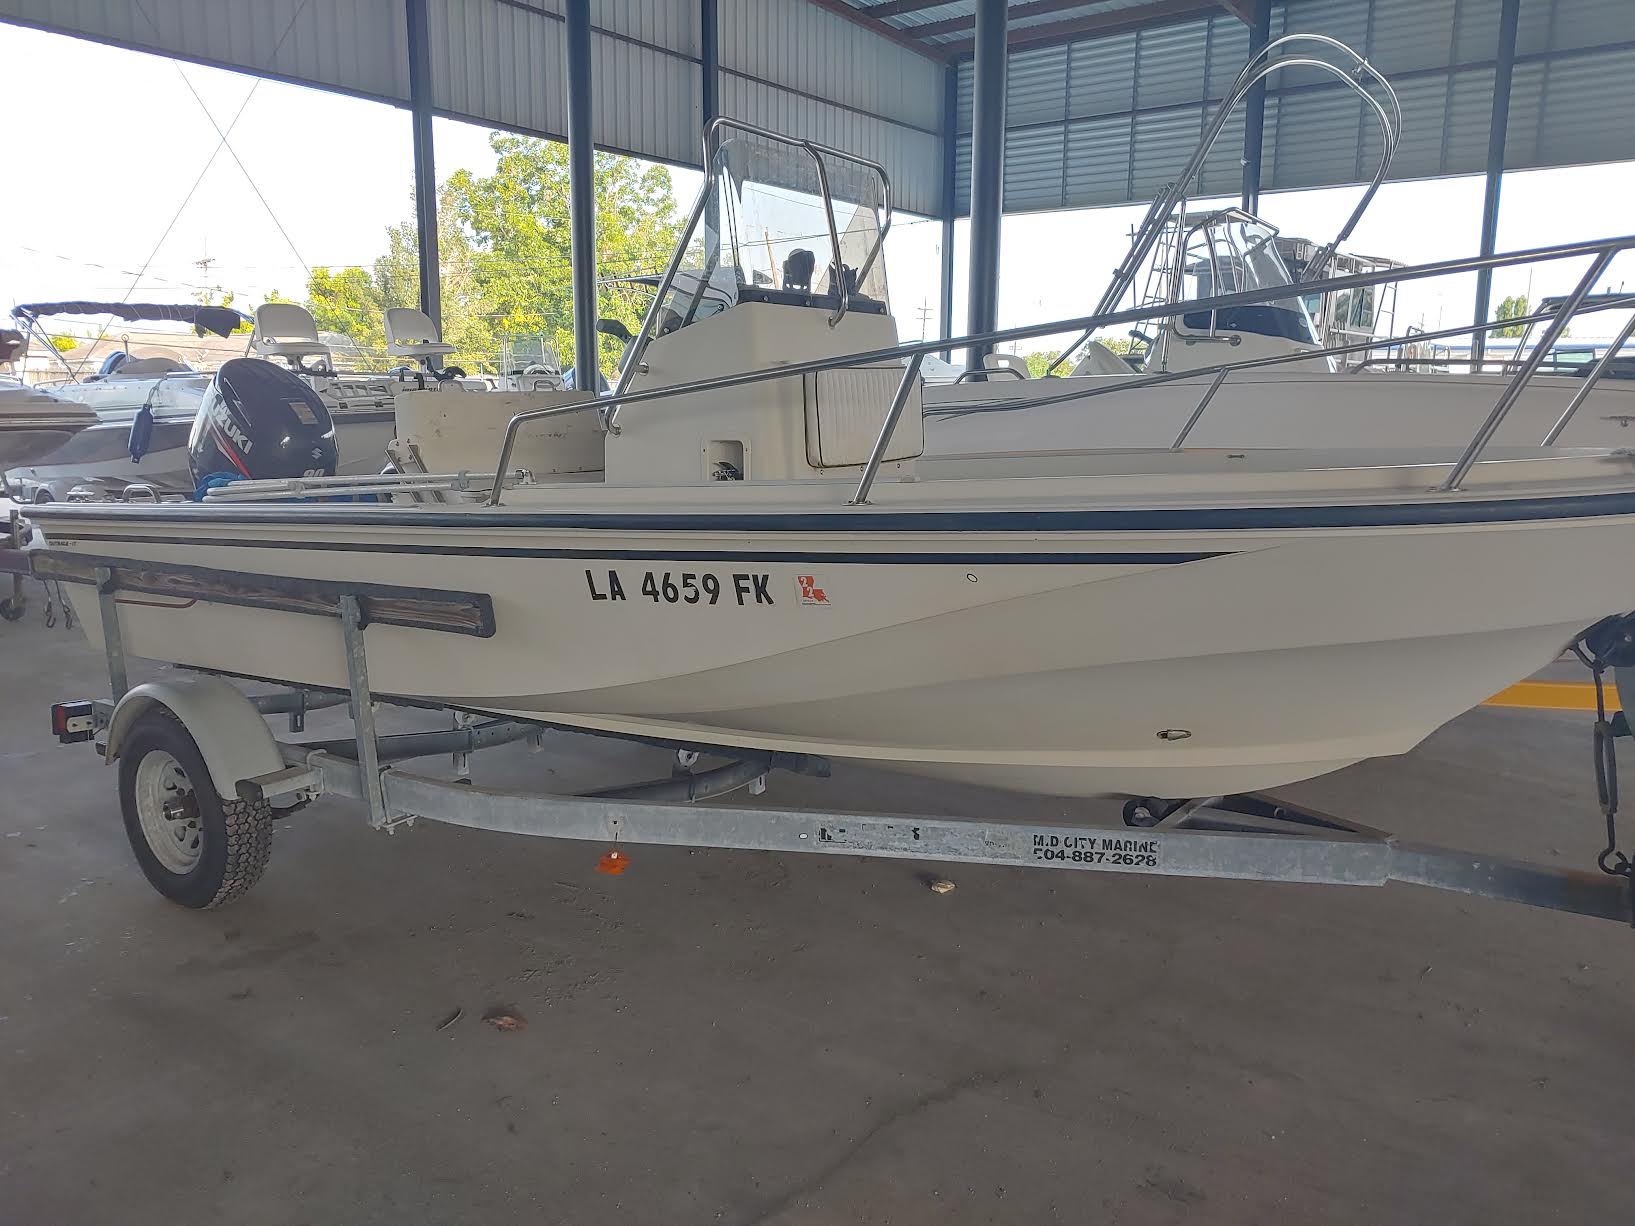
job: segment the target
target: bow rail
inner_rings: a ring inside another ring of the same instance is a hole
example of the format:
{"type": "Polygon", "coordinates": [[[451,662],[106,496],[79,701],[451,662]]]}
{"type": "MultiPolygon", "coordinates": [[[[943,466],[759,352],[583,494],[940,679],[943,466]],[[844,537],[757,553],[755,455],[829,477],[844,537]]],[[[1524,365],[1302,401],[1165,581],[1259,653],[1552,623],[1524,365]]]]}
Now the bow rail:
{"type": "MultiPolygon", "coordinates": [[[[507,474],[519,430],[528,423],[566,413],[595,410],[610,428],[620,406],[703,392],[722,390],[853,366],[908,360],[945,349],[992,345],[1206,311],[1260,304],[1288,296],[1287,285],[1179,303],[1165,304],[903,344],[680,383],[646,391],[616,391],[613,395],[577,404],[518,413],[509,421],[494,473],[507,474]]],[[[1614,298],[1579,311],[1594,284],[1618,254],[1635,248],[1635,234],[1619,237],[1536,248],[1342,276],[1304,284],[1308,292],[1324,293],[1385,283],[1418,280],[1473,271],[1589,257],[1592,264],[1560,309],[1523,320],[1551,324],[1505,389],[1440,490],[1455,491],[1575,315],[1592,310],[1616,309],[1635,300],[1614,298]]],[[[1121,379],[1103,389],[1045,392],[1007,405],[1022,408],[1215,373],[1218,377],[1175,446],[1179,447],[1207,404],[1231,372],[1514,326],[1517,319],[1482,322],[1453,328],[1195,369],[1121,379]]],[[[907,365],[851,504],[866,505],[869,489],[919,366],[917,361],[907,365]]],[[[1570,407],[1541,445],[1552,443],[1608,367],[1611,358],[1605,356],[1588,372],[1570,407]]],[[[501,503],[505,480],[496,476],[488,501],[492,506],[501,503]]],[[[1633,325],[1625,328],[1613,349],[1635,332],[1633,325]]]]}

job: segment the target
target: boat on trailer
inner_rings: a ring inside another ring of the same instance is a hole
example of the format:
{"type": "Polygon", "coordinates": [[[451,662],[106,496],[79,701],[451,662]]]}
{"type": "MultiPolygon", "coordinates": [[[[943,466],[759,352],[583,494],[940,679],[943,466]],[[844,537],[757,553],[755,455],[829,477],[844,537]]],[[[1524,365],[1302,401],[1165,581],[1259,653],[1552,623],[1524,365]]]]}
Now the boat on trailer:
{"type": "MultiPolygon", "coordinates": [[[[867,761],[915,773],[1045,793],[1189,797],[1268,788],[1411,747],[1441,723],[1549,661],[1588,624],[1635,607],[1635,577],[1621,564],[1635,517],[1635,461],[1623,454],[1400,452],[1116,451],[924,461],[916,346],[901,347],[879,288],[890,192],[882,168],[839,152],[724,122],[711,129],[710,177],[611,399],[576,398],[511,419],[486,500],[416,477],[230,485],[189,506],[47,508],[39,516],[55,566],[187,568],[275,583],[301,579],[480,592],[493,610],[489,629],[428,649],[413,627],[380,626],[371,644],[373,685],[393,697],[601,731],[867,761]],[[582,469],[595,454],[599,472],[543,480],[511,471],[517,437],[539,428],[582,469]],[[364,488],[395,501],[385,506],[284,500],[364,488]],[[833,238],[824,265],[793,237],[827,231],[833,238]],[[687,257],[702,258],[701,276],[674,277],[687,257]]],[[[152,593],[121,611],[126,651],[199,668],[316,687],[344,685],[344,660],[321,622],[183,591],[152,593]]],[[[86,611],[86,633],[100,642],[100,616],[86,611]]]]}
{"type": "MultiPolygon", "coordinates": [[[[1232,793],[1264,789],[1412,746],[1447,719],[1548,662],[1592,627],[1618,641],[1635,598],[1635,457],[1609,452],[1489,447],[1532,371],[1519,372],[1463,451],[1150,450],[988,456],[957,464],[925,461],[919,364],[940,342],[898,344],[879,262],[890,206],[884,169],[839,151],[720,119],[706,131],[707,180],[611,396],[568,398],[513,415],[489,472],[243,480],[190,504],[45,506],[32,573],[95,594],[75,609],[109,663],[111,700],[59,703],[52,715],[60,739],[97,741],[118,764],[126,828],[150,882],[179,903],[209,907],[240,896],[266,864],[273,813],[326,793],[360,798],[381,829],[424,817],[498,830],[609,840],[604,868],[620,871],[625,843],[662,842],[1128,871],[1363,883],[1408,880],[1630,920],[1628,883],[1403,845],[1377,831],[1232,793]],[[894,816],[684,807],[786,769],[823,774],[834,759],[1044,794],[1126,794],[1128,832],[894,816]],[[434,753],[470,754],[553,727],[674,748],[682,776],[583,797],[521,795],[413,774],[395,764],[434,753]],[[356,738],[300,742],[274,739],[263,717],[349,700],[356,738]],[[454,712],[453,729],[382,736],[373,722],[376,701],[454,712]],[[204,676],[129,686],[130,656],[175,663],[204,676]],[[544,478],[513,463],[531,445],[562,473],[544,478]],[[223,677],[276,683],[281,692],[249,699],[223,677]]],[[[1206,299],[1205,310],[1254,305],[1252,291],[1206,299]]],[[[1055,326],[1139,322],[1139,311],[1055,326]]],[[[965,339],[987,345],[1027,335],[1019,329],[965,339]]]]}

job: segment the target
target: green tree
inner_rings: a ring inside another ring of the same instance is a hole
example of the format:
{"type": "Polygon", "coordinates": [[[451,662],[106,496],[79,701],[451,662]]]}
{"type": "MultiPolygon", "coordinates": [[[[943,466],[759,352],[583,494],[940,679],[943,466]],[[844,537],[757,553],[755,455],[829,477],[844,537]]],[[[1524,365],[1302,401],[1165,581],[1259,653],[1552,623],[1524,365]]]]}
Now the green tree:
{"type": "MultiPolygon", "coordinates": [[[[1060,355],[1060,350],[1050,350],[1025,354],[1024,358],[1030,377],[1041,379],[1060,355]]],[[[1098,339],[1109,351],[1123,355],[1132,352],[1135,342],[1129,338],[1103,337],[1098,339]]],[[[1057,369],[1058,374],[1068,374],[1077,363],[1077,357],[1057,369]]]]}
{"type": "MultiPolygon", "coordinates": [[[[564,144],[496,131],[489,138],[497,159],[493,174],[481,176],[462,169],[452,174],[439,191],[439,247],[443,338],[456,347],[455,361],[471,370],[496,363],[502,338],[545,337],[565,366],[574,362],[567,152],[564,144]]],[[[594,161],[599,276],[606,282],[661,270],[675,243],[680,226],[669,171],[617,155],[598,153],[594,161]]],[[[418,242],[412,221],[388,227],[385,250],[369,268],[314,269],[308,285],[309,304],[321,329],[347,333],[365,349],[383,349],[383,310],[418,303],[418,242]]],[[[622,319],[632,330],[639,324],[642,304],[635,296],[609,288],[600,295],[599,315],[622,319]]],[[[600,363],[605,375],[615,373],[618,354],[605,346],[600,363]]]]}
{"type": "Polygon", "coordinates": [[[311,270],[308,283],[309,306],[320,331],[339,332],[350,337],[364,350],[383,351],[383,296],[369,270],[359,267],[332,268],[316,267],[311,270]]]}
{"type": "MultiPolygon", "coordinates": [[[[1499,320],[1510,320],[1525,316],[1529,311],[1529,299],[1524,295],[1506,296],[1498,306],[1495,318],[1499,320]]],[[[1492,335],[1502,337],[1520,337],[1523,333],[1525,326],[1520,324],[1513,324],[1492,330],[1492,335]]]]}
{"type": "Polygon", "coordinates": [[[1035,378],[1042,378],[1050,367],[1060,355],[1060,350],[1051,350],[1026,354],[1024,358],[1030,377],[1035,378]]]}
{"type": "Polygon", "coordinates": [[[71,336],[58,334],[49,336],[50,343],[55,350],[60,353],[67,353],[77,348],[80,343],[78,339],[71,336]]]}

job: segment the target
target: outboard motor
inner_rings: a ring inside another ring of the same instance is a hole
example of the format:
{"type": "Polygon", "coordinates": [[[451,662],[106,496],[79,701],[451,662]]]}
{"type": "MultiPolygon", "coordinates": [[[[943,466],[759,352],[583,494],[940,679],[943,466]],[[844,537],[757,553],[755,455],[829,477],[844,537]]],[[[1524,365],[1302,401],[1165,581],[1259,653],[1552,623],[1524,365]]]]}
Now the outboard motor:
{"type": "Polygon", "coordinates": [[[189,469],[197,488],[210,478],[224,475],[250,479],[281,479],[335,475],[339,456],[331,413],[313,389],[291,372],[262,359],[238,358],[223,363],[206,389],[192,429],[189,444],[189,469]]]}

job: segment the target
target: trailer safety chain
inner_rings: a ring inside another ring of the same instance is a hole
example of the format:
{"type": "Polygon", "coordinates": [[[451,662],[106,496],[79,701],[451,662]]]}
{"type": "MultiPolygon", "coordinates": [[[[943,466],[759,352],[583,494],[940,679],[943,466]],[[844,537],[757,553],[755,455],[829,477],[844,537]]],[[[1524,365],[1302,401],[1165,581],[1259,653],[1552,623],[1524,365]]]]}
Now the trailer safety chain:
{"type": "Polygon", "coordinates": [[[46,594],[46,598],[43,609],[44,624],[47,629],[54,628],[57,622],[57,610],[62,610],[64,630],[72,630],[76,624],[72,608],[64,595],[60,581],[45,579],[41,582],[46,594]]]}
{"type": "Polygon", "coordinates": [[[1594,765],[1598,799],[1606,826],[1607,844],[1597,857],[1597,864],[1603,873],[1629,878],[1635,887],[1635,861],[1618,847],[1617,819],[1619,804],[1616,740],[1619,735],[1630,735],[1631,731],[1623,712],[1616,712],[1611,720],[1607,718],[1604,691],[1604,674],[1608,664],[1600,655],[1588,656],[1575,645],[1574,651],[1591,669],[1596,695],[1596,719],[1593,726],[1594,765]]]}

